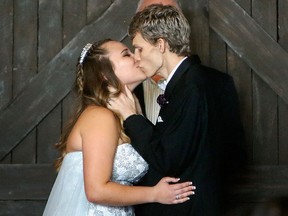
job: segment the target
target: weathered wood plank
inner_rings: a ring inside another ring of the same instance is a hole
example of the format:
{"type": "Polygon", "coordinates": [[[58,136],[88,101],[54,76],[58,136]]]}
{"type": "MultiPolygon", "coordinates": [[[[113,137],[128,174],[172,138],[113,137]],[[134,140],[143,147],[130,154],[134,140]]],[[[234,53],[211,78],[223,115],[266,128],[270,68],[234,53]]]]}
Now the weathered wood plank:
{"type": "MultiPolygon", "coordinates": [[[[14,29],[14,41],[13,64],[13,98],[15,98],[20,92],[29,82],[36,74],[37,70],[37,19],[38,5],[38,1],[32,0],[24,0],[26,1],[18,0],[14,0],[14,29]]],[[[21,105],[25,107],[25,102],[21,105]]]]}
{"type": "Polygon", "coordinates": [[[273,89],[287,104],[288,102],[288,75],[287,71],[288,65],[288,53],[283,50],[280,45],[275,42],[271,36],[266,33],[234,0],[210,0],[209,3],[210,21],[210,25],[233,50],[273,89]],[[255,54],[255,50],[262,50],[260,51],[255,54]]]}
{"type": "Polygon", "coordinates": [[[236,200],[248,203],[249,202],[260,202],[269,199],[273,197],[288,196],[288,166],[251,166],[247,167],[245,171],[239,175],[235,177],[235,181],[233,187],[232,186],[231,199],[232,197],[236,200]]]}
{"type": "MultiPolygon", "coordinates": [[[[277,96],[269,86],[270,85],[266,83],[256,75],[255,76],[253,72],[253,93],[254,121],[253,125],[254,131],[253,151],[254,159],[255,164],[261,164],[266,165],[271,164],[278,164],[277,128],[277,119],[278,115],[277,111],[277,96]]],[[[276,1],[270,1],[254,0],[252,3],[252,17],[265,31],[268,34],[276,41],[277,39],[277,24],[276,1]]]]}
{"type": "Polygon", "coordinates": [[[219,35],[214,32],[213,30],[210,30],[209,36],[209,49],[210,57],[209,66],[210,66],[218,70],[223,72],[227,72],[227,47],[225,43],[219,36],[219,35]]]}
{"type": "MultiPolygon", "coordinates": [[[[46,200],[48,197],[56,176],[54,168],[49,164],[44,164],[38,165],[0,165],[0,171],[1,175],[0,182],[0,200],[46,200]]],[[[250,166],[242,173],[234,178],[235,180],[233,185],[233,189],[231,193],[235,199],[241,200],[247,202],[256,202],[276,196],[288,195],[288,166],[250,166]]]]}
{"type": "Polygon", "coordinates": [[[36,129],[34,129],[14,148],[11,155],[12,155],[12,158],[11,163],[16,164],[34,164],[36,161],[37,156],[36,155],[36,129]]]}
{"type": "MultiPolygon", "coordinates": [[[[228,45],[227,62],[228,60],[227,67],[228,73],[233,77],[238,94],[241,117],[242,122],[245,134],[245,147],[247,154],[249,164],[253,164],[253,117],[252,94],[253,96],[252,87],[252,73],[250,68],[228,45]]],[[[236,1],[248,14],[251,10],[251,0],[236,0],[236,1]]]]}
{"type": "Polygon", "coordinates": [[[288,132],[287,134],[288,128],[288,105],[282,100],[280,100],[278,101],[279,105],[279,164],[282,165],[288,165],[288,132]]]}
{"type": "Polygon", "coordinates": [[[12,153],[7,154],[4,158],[3,157],[0,161],[0,164],[10,164],[12,160],[11,157],[12,159],[12,153]]]}
{"type": "Polygon", "coordinates": [[[13,18],[12,14],[13,10],[13,1],[9,0],[2,0],[0,8],[0,32],[1,30],[0,39],[0,51],[1,55],[0,62],[0,110],[7,105],[12,98],[12,53],[13,47],[12,43],[13,39],[13,18]]]}
{"type": "MultiPolygon", "coordinates": [[[[40,0],[39,3],[39,31],[38,35],[39,39],[38,50],[38,68],[42,68],[61,50],[63,41],[62,32],[63,32],[62,25],[62,8],[62,0],[51,1],[49,0],[40,0]]],[[[37,128],[37,163],[51,163],[56,157],[56,151],[53,146],[58,140],[60,136],[61,128],[61,105],[58,104],[54,109],[50,108],[52,111],[48,115],[43,118],[41,122],[37,128]]]]}
{"type": "Polygon", "coordinates": [[[207,6],[207,2],[202,0],[198,0],[188,1],[182,0],[181,3],[182,9],[185,16],[189,22],[191,27],[191,33],[193,36],[190,43],[191,45],[191,49],[193,54],[198,54],[201,59],[201,62],[206,65],[209,65],[209,42],[208,44],[209,38],[209,25],[207,15],[208,17],[207,6]]]}
{"type": "Polygon", "coordinates": [[[263,28],[265,32],[269,34],[274,40],[275,41],[277,41],[277,14],[277,0],[271,0],[267,1],[259,0],[253,0],[252,3],[252,16],[255,21],[263,28]]]}
{"type": "MultiPolygon", "coordinates": [[[[13,70],[13,98],[17,97],[30,81],[36,75],[37,71],[37,67],[38,53],[37,48],[38,34],[37,30],[38,22],[37,24],[38,16],[38,1],[30,0],[23,1],[19,0],[15,0],[14,3],[14,29],[14,35],[13,70]]],[[[30,161],[35,161],[36,156],[35,152],[36,133],[31,133],[22,140],[15,149],[14,149],[16,153],[12,152],[12,162],[15,161],[15,162],[20,161],[26,163],[30,161]],[[22,155],[26,151],[30,152],[24,159],[22,155]],[[34,140],[31,143],[30,140],[34,140]],[[35,137],[32,137],[33,134],[35,137]]],[[[26,105],[25,100],[21,106],[22,110],[26,105]]],[[[13,133],[9,135],[13,137],[13,133]]],[[[17,111],[20,112],[21,109],[17,111]]]]}
{"type": "Polygon", "coordinates": [[[41,164],[43,165],[35,164],[26,165],[14,164],[0,165],[0,171],[1,175],[0,182],[0,200],[47,200],[56,177],[56,173],[54,169],[51,164],[41,164]]]}
{"type": "MultiPolygon", "coordinates": [[[[284,100],[279,99],[278,103],[279,105],[279,164],[283,165],[287,165],[288,163],[288,144],[287,146],[288,138],[288,104],[283,101],[284,100]]],[[[278,13],[278,42],[287,53],[288,51],[288,21],[287,23],[288,17],[288,1],[286,0],[279,0],[278,3],[279,12],[278,13]]]]}
{"type": "Polygon", "coordinates": [[[0,201],[0,216],[38,216],[42,215],[46,204],[46,201],[0,201]]]}
{"type": "MultiPolygon", "coordinates": [[[[56,176],[54,168],[49,164],[33,165],[0,165],[0,171],[1,175],[0,182],[0,200],[46,200],[49,195],[56,176]]],[[[288,195],[288,166],[250,166],[244,170],[244,172],[234,178],[234,183],[232,188],[231,195],[236,200],[248,202],[258,202],[276,196],[288,195]]]]}
{"type": "Polygon", "coordinates": [[[278,30],[279,36],[278,41],[281,46],[288,52],[288,29],[287,16],[288,18],[287,12],[288,8],[288,4],[287,0],[278,0],[278,15],[279,13],[278,20],[278,30]]]}
{"type": "Polygon", "coordinates": [[[110,8],[99,19],[82,29],[45,67],[41,69],[39,74],[18,96],[10,105],[7,109],[3,110],[0,115],[0,135],[1,139],[0,148],[0,158],[3,158],[29,131],[38,124],[41,120],[51,109],[53,107],[61,101],[71,89],[74,81],[74,72],[77,59],[84,45],[88,42],[92,42],[109,37],[118,40],[122,40],[126,35],[127,29],[127,25],[135,11],[137,2],[133,0],[124,0],[119,0],[112,4],[110,8]],[[123,7],[123,3],[128,6],[125,8],[123,7]],[[27,104],[24,109],[22,109],[24,104],[27,104]]]}
{"type": "Polygon", "coordinates": [[[63,1],[63,41],[65,46],[85,25],[87,16],[86,17],[87,10],[86,1],[78,0],[71,0],[67,1],[63,1]],[[70,21],[73,20],[73,22],[70,21]]]}
{"type": "Polygon", "coordinates": [[[249,15],[251,11],[251,0],[235,0],[236,3],[240,5],[238,6],[241,6],[249,15]]]}
{"type": "Polygon", "coordinates": [[[89,23],[100,17],[105,11],[114,1],[114,0],[105,1],[101,0],[87,0],[87,19],[88,23],[89,23]]]}
{"type": "Polygon", "coordinates": [[[77,108],[76,106],[77,104],[77,99],[76,95],[74,91],[70,91],[62,102],[62,128],[64,128],[70,120],[71,119],[74,112],[77,108]]]}
{"type": "Polygon", "coordinates": [[[61,132],[61,106],[56,106],[43,120],[38,126],[37,129],[37,163],[53,163],[58,156],[58,152],[55,147],[55,145],[59,140],[61,132]]]}
{"type": "Polygon", "coordinates": [[[227,69],[229,73],[233,78],[238,94],[240,111],[243,127],[245,134],[245,149],[247,153],[248,161],[249,164],[253,164],[253,117],[252,94],[252,80],[251,70],[249,66],[243,62],[235,52],[230,48],[228,48],[227,58],[228,64],[227,69]]]}
{"type": "MultiPolygon", "coordinates": [[[[83,28],[86,24],[88,20],[88,16],[87,14],[89,9],[87,4],[89,3],[86,1],[84,2],[80,0],[73,0],[71,1],[64,1],[63,16],[63,37],[64,45],[65,45],[83,28]],[[76,22],[71,22],[71,21],[72,16],[74,21],[76,22]]],[[[73,103],[73,97],[70,96],[74,94],[67,94],[67,95],[62,101],[59,105],[61,106],[63,115],[62,118],[62,125],[65,126],[67,122],[66,118],[68,113],[70,113],[71,107],[71,103],[73,103]]],[[[99,2],[95,2],[95,7],[99,6],[99,2]]],[[[76,61],[74,64],[76,65],[76,61]]],[[[106,3],[107,5],[107,0],[106,3]]],[[[75,68],[73,71],[74,72],[75,68]]]]}
{"type": "Polygon", "coordinates": [[[253,80],[253,110],[254,108],[253,117],[253,164],[266,165],[274,165],[278,164],[278,156],[277,133],[277,96],[271,89],[268,85],[261,80],[256,73],[253,80]]]}
{"type": "Polygon", "coordinates": [[[42,68],[44,66],[61,50],[62,46],[62,0],[53,0],[55,1],[47,0],[39,0],[39,19],[38,42],[38,68],[42,68]]]}

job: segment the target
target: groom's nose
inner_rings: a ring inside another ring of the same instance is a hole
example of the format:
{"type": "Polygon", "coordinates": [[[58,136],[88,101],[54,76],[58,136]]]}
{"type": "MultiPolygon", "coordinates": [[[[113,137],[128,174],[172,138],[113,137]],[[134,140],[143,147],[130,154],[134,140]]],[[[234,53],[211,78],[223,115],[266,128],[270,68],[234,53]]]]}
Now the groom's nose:
{"type": "Polygon", "coordinates": [[[139,50],[135,49],[134,56],[135,62],[139,62],[141,60],[139,52],[139,50]]]}

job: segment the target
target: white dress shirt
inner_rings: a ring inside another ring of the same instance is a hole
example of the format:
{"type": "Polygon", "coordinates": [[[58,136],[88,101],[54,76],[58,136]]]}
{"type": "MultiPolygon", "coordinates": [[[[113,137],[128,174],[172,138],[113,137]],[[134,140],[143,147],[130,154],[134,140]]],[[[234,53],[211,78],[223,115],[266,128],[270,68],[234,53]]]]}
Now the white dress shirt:
{"type": "Polygon", "coordinates": [[[145,105],[146,116],[153,124],[157,124],[156,123],[160,109],[160,105],[157,102],[157,98],[159,95],[164,93],[166,86],[173,76],[177,69],[180,65],[187,57],[184,57],[175,67],[169,75],[167,79],[160,83],[159,87],[155,81],[150,78],[144,81],[143,84],[144,99],[145,105]]]}

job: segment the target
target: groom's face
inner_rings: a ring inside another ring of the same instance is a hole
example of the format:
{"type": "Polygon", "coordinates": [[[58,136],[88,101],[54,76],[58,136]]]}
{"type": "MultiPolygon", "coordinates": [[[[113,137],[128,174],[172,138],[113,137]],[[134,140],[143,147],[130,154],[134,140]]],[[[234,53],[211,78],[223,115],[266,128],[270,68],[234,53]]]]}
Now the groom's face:
{"type": "Polygon", "coordinates": [[[151,77],[156,74],[160,72],[162,67],[163,67],[163,57],[161,52],[157,45],[153,45],[148,42],[144,39],[140,33],[137,33],[134,38],[132,42],[133,45],[135,49],[135,60],[138,65],[141,69],[146,75],[147,77],[151,77]]]}

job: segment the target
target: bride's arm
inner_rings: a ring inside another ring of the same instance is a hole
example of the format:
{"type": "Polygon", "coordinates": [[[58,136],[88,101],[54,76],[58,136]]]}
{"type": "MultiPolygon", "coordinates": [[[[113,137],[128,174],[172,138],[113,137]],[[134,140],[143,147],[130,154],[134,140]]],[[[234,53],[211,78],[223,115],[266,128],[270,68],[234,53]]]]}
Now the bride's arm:
{"type": "Polygon", "coordinates": [[[176,178],[164,178],[155,187],[126,186],[110,181],[112,173],[113,162],[119,138],[119,129],[118,124],[112,112],[106,108],[96,107],[91,110],[85,112],[79,120],[79,129],[82,139],[84,182],[87,199],[92,202],[109,205],[131,205],[143,203],[156,202],[167,204],[180,203],[188,200],[188,196],[192,194],[193,187],[190,182],[170,185],[169,182],[176,182],[176,178]],[[180,194],[180,199],[175,198],[180,194]]]}

